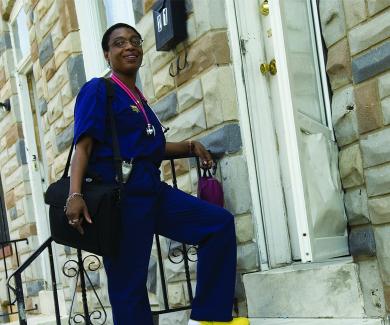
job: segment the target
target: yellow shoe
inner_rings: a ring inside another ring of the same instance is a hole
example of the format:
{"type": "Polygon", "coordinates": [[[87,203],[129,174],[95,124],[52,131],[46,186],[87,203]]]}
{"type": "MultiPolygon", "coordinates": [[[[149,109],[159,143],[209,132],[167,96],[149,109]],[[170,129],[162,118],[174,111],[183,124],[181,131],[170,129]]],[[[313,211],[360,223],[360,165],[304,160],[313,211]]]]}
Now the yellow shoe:
{"type": "Polygon", "coordinates": [[[248,319],[243,317],[238,317],[240,318],[234,318],[232,321],[228,322],[215,322],[201,321],[200,324],[203,325],[248,325],[250,324],[248,319]]]}

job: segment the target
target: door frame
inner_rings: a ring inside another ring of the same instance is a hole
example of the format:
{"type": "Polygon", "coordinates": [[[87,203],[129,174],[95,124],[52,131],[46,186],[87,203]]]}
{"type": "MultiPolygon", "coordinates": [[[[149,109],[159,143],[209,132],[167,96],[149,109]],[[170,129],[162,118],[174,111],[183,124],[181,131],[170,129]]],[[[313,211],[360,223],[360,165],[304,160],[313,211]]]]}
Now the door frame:
{"type": "Polygon", "coordinates": [[[252,200],[253,218],[256,229],[256,234],[262,270],[268,267],[272,268],[292,263],[291,252],[281,174],[278,147],[267,83],[259,71],[260,62],[266,57],[264,51],[258,51],[258,42],[263,42],[262,35],[255,35],[254,31],[259,30],[260,22],[246,19],[245,11],[253,9],[240,1],[225,0],[225,4],[233,67],[235,78],[241,129],[241,133],[243,140],[243,149],[247,160],[249,175],[254,175],[258,177],[250,177],[249,181],[252,200]],[[242,47],[252,54],[243,58],[242,47]],[[257,124],[261,127],[253,127],[257,124]],[[251,61],[248,67],[248,60],[251,61]]]}
{"type": "MultiPolygon", "coordinates": [[[[37,227],[37,234],[39,243],[41,244],[50,236],[49,225],[47,210],[44,200],[43,194],[45,190],[42,183],[41,174],[39,170],[39,162],[34,160],[33,156],[38,157],[38,153],[34,130],[34,124],[31,109],[30,96],[28,90],[28,86],[26,74],[30,72],[32,69],[31,55],[29,54],[18,62],[15,51],[13,53],[15,68],[14,74],[16,81],[19,103],[19,108],[21,119],[24,138],[26,144],[26,153],[27,165],[29,173],[30,184],[32,192],[32,196],[34,212],[36,216],[35,220],[37,227]],[[33,169],[34,163],[38,164],[38,173],[33,169]],[[27,147],[30,151],[27,152],[27,147]],[[45,215],[45,218],[40,217],[45,215]]],[[[11,26],[20,10],[23,10],[22,5],[22,1],[18,0],[15,4],[9,21],[10,29],[12,33],[11,41],[14,50],[15,49],[13,30],[11,26]]]]}
{"type": "MultiPolygon", "coordinates": [[[[231,39],[230,43],[238,97],[241,123],[244,142],[251,143],[253,154],[247,159],[255,159],[254,166],[251,166],[250,174],[256,174],[262,208],[263,227],[259,230],[264,232],[271,267],[277,266],[288,253],[300,258],[302,263],[313,261],[313,248],[308,215],[309,216],[301,158],[299,153],[298,116],[293,107],[280,6],[279,0],[269,1],[269,16],[260,18],[259,8],[261,1],[254,0],[247,2],[232,0],[225,0],[228,27],[231,39]],[[263,76],[259,70],[260,64],[271,60],[276,59],[277,76],[263,76]],[[288,204],[288,215],[285,207],[285,215],[274,213],[284,203],[288,204]],[[272,52],[266,46],[266,42],[272,42],[272,52]],[[284,191],[291,187],[288,197],[284,197],[284,191]],[[295,250],[287,249],[289,244],[294,245],[295,250]],[[253,125],[261,125],[261,130],[256,130],[253,125]],[[286,230],[285,223],[294,226],[286,230]],[[248,51],[250,55],[245,56],[243,52],[248,51]],[[272,92],[272,104],[270,100],[272,92]],[[249,119],[249,123],[244,119],[249,119]]],[[[313,14],[314,33],[323,87],[327,125],[334,141],[334,135],[332,129],[330,103],[328,91],[320,28],[316,1],[309,0],[313,14]]],[[[259,218],[254,210],[255,220],[259,218]]],[[[256,182],[252,178],[249,182],[256,182]]]]}
{"type": "MultiPolygon", "coordinates": [[[[16,81],[18,99],[19,101],[19,110],[25,144],[25,149],[31,192],[33,211],[25,211],[26,214],[34,213],[34,219],[37,229],[37,237],[39,245],[43,243],[50,235],[48,214],[48,210],[44,200],[44,187],[42,181],[40,168],[38,158],[38,153],[34,129],[34,124],[31,109],[30,96],[26,74],[32,70],[31,54],[29,53],[18,62],[15,48],[14,36],[12,26],[20,10],[24,10],[22,0],[17,0],[14,5],[8,23],[11,33],[11,40],[13,51],[13,57],[15,64],[15,68],[13,73],[16,81]],[[37,166],[37,171],[33,166],[37,166]]],[[[40,260],[40,267],[43,275],[43,279],[50,279],[49,272],[49,260],[45,258],[40,260]]],[[[36,250],[36,247],[31,248],[36,250]]],[[[55,253],[55,260],[57,258],[55,253]]],[[[58,271],[56,266],[57,274],[58,271]]]]}
{"type": "MultiPolygon", "coordinates": [[[[248,119],[261,126],[261,130],[247,134],[243,133],[244,140],[252,139],[255,161],[255,170],[250,170],[249,174],[256,173],[260,192],[263,215],[265,239],[267,246],[270,267],[275,267],[292,262],[292,256],[290,236],[298,236],[301,262],[311,261],[312,252],[308,235],[307,215],[303,181],[298,147],[296,121],[292,104],[287,63],[285,55],[283,34],[280,15],[273,14],[271,21],[271,30],[272,36],[277,38],[274,54],[278,69],[278,88],[282,90],[277,98],[273,98],[274,103],[270,103],[270,91],[266,78],[259,72],[260,64],[267,61],[265,50],[265,42],[260,19],[247,19],[255,13],[260,15],[258,1],[254,0],[244,4],[240,1],[230,0],[225,0],[227,15],[227,23],[230,34],[233,66],[235,72],[236,84],[243,83],[245,88],[246,103],[239,104],[240,116],[240,122],[243,123],[242,117],[248,114],[248,119]],[[289,234],[287,222],[288,219],[282,181],[282,168],[288,179],[288,183],[295,187],[292,193],[292,210],[288,212],[296,216],[298,234],[289,234]],[[252,62],[250,66],[242,59],[241,48],[243,43],[252,58],[252,62]],[[276,138],[276,126],[275,116],[278,116],[281,131],[276,138]],[[281,161],[279,151],[283,153],[286,161],[281,161]],[[280,205],[283,205],[284,212],[280,213],[280,205]],[[258,106],[256,110],[250,108],[254,105],[258,106]],[[257,41],[257,47],[250,44],[257,41]],[[247,67],[245,76],[243,70],[247,67]],[[281,107],[285,108],[282,112],[281,107]]],[[[243,96],[238,92],[238,99],[243,96]]],[[[256,222],[260,218],[255,215],[256,222]]],[[[248,128],[243,126],[244,131],[248,128]]]]}

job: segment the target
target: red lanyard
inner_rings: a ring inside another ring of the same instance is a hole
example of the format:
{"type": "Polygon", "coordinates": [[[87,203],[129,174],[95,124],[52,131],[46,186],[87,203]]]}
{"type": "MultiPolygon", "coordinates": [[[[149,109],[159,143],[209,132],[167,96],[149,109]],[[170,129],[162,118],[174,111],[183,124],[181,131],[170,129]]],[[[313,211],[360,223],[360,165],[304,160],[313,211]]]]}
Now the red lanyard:
{"type": "MultiPolygon", "coordinates": [[[[134,102],[139,110],[143,113],[147,126],[146,131],[147,135],[154,135],[155,133],[154,127],[150,122],[142,103],[136,97],[128,87],[114,74],[111,74],[111,79],[119,86],[123,89],[134,102]]],[[[138,95],[142,100],[146,101],[146,100],[140,91],[136,86],[135,88],[136,90],[138,95]]]]}

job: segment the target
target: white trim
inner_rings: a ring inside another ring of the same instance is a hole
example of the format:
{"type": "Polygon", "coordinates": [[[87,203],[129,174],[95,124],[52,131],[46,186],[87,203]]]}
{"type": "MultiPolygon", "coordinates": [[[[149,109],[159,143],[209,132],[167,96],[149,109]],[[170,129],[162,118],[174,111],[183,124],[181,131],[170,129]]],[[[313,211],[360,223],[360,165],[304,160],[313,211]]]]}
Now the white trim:
{"type": "Polygon", "coordinates": [[[136,25],[135,24],[135,20],[133,8],[132,1],[122,0],[115,0],[114,17],[114,19],[113,24],[121,22],[126,23],[132,26],[136,25]]]}
{"type": "MultiPolygon", "coordinates": [[[[241,68],[243,64],[241,57],[240,47],[238,42],[231,41],[230,43],[232,59],[232,64],[235,77],[235,82],[237,94],[238,107],[240,118],[240,127],[242,139],[244,144],[243,149],[245,155],[248,168],[248,175],[257,175],[256,170],[254,152],[254,148],[252,139],[247,97],[245,86],[242,77],[242,72],[241,68]]],[[[256,177],[249,177],[249,183],[251,195],[253,219],[256,225],[255,229],[256,235],[256,239],[259,249],[259,262],[261,270],[264,271],[269,269],[268,257],[266,241],[262,214],[259,187],[258,181],[256,177]]],[[[230,36],[230,40],[239,40],[238,29],[236,18],[236,13],[234,5],[234,0],[225,0],[226,15],[228,28],[230,36]]]]}
{"type": "Polygon", "coordinates": [[[18,62],[15,68],[16,72],[22,74],[27,74],[29,70],[31,70],[33,65],[32,62],[30,55],[27,56],[18,62]]]}
{"type": "Polygon", "coordinates": [[[308,262],[312,260],[312,253],[309,235],[308,218],[305,199],[303,179],[302,174],[299,154],[298,135],[299,128],[296,127],[296,123],[289,80],[287,61],[284,45],[285,44],[282,26],[282,20],[280,12],[279,0],[274,0],[269,2],[271,15],[269,15],[272,31],[272,37],[274,49],[274,53],[278,68],[277,78],[276,79],[278,84],[280,105],[275,105],[275,109],[283,110],[280,114],[282,127],[283,131],[278,134],[282,138],[283,146],[282,150],[286,152],[287,160],[284,164],[288,171],[287,175],[290,184],[293,184],[294,188],[291,192],[292,198],[293,212],[297,221],[298,237],[302,262],[308,262]]]}
{"type": "MultiPolygon", "coordinates": [[[[101,39],[103,32],[103,28],[99,14],[99,5],[97,0],[75,0],[76,11],[79,24],[79,31],[82,51],[84,59],[84,67],[87,80],[97,76],[106,75],[107,71],[107,64],[104,58],[101,46],[101,39]]],[[[134,14],[133,12],[132,1],[116,1],[112,3],[115,4],[114,13],[114,23],[124,22],[134,26],[134,14]]]]}
{"type": "Polygon", "coordinates": [[[23,0],[16,0],[16,1],[13,6],[10,16],[9,21],[10,25],[14,21],[20,10],[22,9],[23,5],[23,0]]]}
{"type": "MultiPolygon", "coordinates": [[[[15,36],[13,32],[13,25],[19,13],[23,8],[23,1],[21,0],[17,0],[14,5],[12,9],[8,23],[9,28],[11,35],[11,42],[12,46],[15,65],[17,70],[19,66],[24,66],[28,64],[28,61],[31,61],[31,50],[30,48],[29,53],[18,61],[16,56],[15,49],[16,49],[15,42],[15,36]]],[[[26,12],[25,15],[27,16],[26,12]]]]}
{"type": "MultiPolygon", "coordinates": [[[[29,95],[26,77],[15,70],[13,73],[16,81],[22,128],[24,136],[27,165],[30,183],[33,207],[33,211],[24,211],[29,214],[33,212],[37,230],[37,236],[39,245],[43,243],[50,235],[47,211],[43,196],[44,190],[42,186],[40,171],[33,168],[36,166],[39,168],[36,161],[34,162],[32,158],[34,155],[38,157],[37,147],[35,142],[34,125],[31,113],[28,113],[30,109],[29,95]]],[[[50,279],[48,272],[49,268],[48,259],[40,259],[40,265],[43,277],[45,280],[50,279]]],[[[28,60],[24,60],[19,66],[26,70],[33,65],[28,60]]],[[[11,38],[14,62],[16,62],[16,57],[13,34],[11,38]]],[[[11,27],[11,29],[11,35],[13,32],[11,27]]]]}
{"type": "MultiPolygon", "coordinates": [[[[330,97],[329,99],[329,92],[326,71],[326,67],[323,52],[322,36],[318,14],[318,9],[316,1],[310,0],[312,6],[311,11],[312,17],[313,19],[315,36],[317,48],[317,55],[320,67],[320,72],[322,88],[326,114],[327,119],[327,123],[330,130],[333,130],[330,97]]],[[[332,140],[335,141],[334,131],[332,131],[332,140]]]]}
{"type": "Polygon", "coordinates": [[[97,1],[91,0],[75,0],[75,4],[79,27],[79,32],[81,41],[81,45],[84,61],[84,67],[87,81],[88,80],[98,75],[107,68],[100,45],[101,39],[100,33],[101,29],[100,19],[98,14],[99,10],[97,1]]]}
{"type": "Polygon", "coordinates": [[[254,183],[252,187],[256,186],[259,190],[251,192],[254,203],[259,204],[261,213],[257,213],[254,217],[258,227],[257,231],[264,233],[270,267],[277,267],[291,262],[291,251],[286,214],[277,142],[267,79],[259,71],[260,63],[265,61],[264,44],[263,34],[259,33],[261,29],[260,22],[257,18],[258,13],[257,0],[246,3],[227,0],[226,7],[229,11],[228,21],[229,33],[237,38],[237,25],[239,27],[240,37],[245,44],[247,54],[241,58],[240,39],[231,37],[230,45],[232,50],[236,81],[243,84],[245,91],[238,92],[238,100],[243,102],[239,107],[241,130],[246,147],[250,142],[251,146],[247,148],[249,160],[255,160],[249,173],[257,177],[250,177],[249,181],[254,183]]]}

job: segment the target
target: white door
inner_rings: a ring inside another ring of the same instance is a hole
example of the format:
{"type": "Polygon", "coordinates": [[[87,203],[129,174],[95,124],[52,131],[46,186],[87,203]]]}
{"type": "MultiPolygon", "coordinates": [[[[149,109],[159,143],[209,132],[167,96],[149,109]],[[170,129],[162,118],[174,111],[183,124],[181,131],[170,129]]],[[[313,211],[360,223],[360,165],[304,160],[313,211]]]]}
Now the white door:
{"type": "Polygon", "coordinates": [[[28,80],[26,76],[22,74],[18,74],[17,77],[19,100],[22,119],[23,132],[25,137],[25,143],[26,155],[29,173],[30,184],[32,192],[33,204],[39,242],[40,243],[44,242],[50,235],[48,217],[46,204],[44,202],[44,193],[46,189],[46,180],[41,150],[37,149],[43,149],[39,140],[39,135],[38,130],[35,129],[34,116],[35,112],[31,111],[35,106],[30,99],[30,92],[28,84],[28,80]]]}
{"type": "MultiPolygon", "coordinates": [[[[285,213],[292,259],[304,262],[321,260],[338,256],[348,255],[346,223],[341,186],[338,171],[338,153],[330,123],[330,113],[319,32],[315,1],[305,0],[284,1],[274,0],[246,0],[245,4],[241,1],[234,1],[237,16],[240,38],[245,48],[242,52],[247,89],[249,96],[255,98],[257,92],[256,113],[251,113],[253,130],[271,124],[276,134],[276,148],[285,204],[285,213]],[[269,112],[272,116],[272,122],[267,116],[269,112]],[[263,72],[259,71],[263,63],[263,72]]],[[[274,155],[271,147],[256,146],[257,155],[274,155]]],[[[268,227],[273,221],[265,221],[268,245],[271,246],[277,236],[268,237],[268,233],[274,233],[268,227]]],[[[282,244],[286,237],[282,227],[278,244],[282,244]]],[[[273,143],[275,139],[271,136],[266,139],[258,139],[258,141],[273,143]]],[[[259,174],[259,182],[268,186],[259,174]]],[[[255,138],[266,135],[254,134],[255,138]]],[[[269,215],[265,214],[265,220],[270,219],[269,215]]],[[[263,165],[268,169],[270,165],[263,165]]]]}

